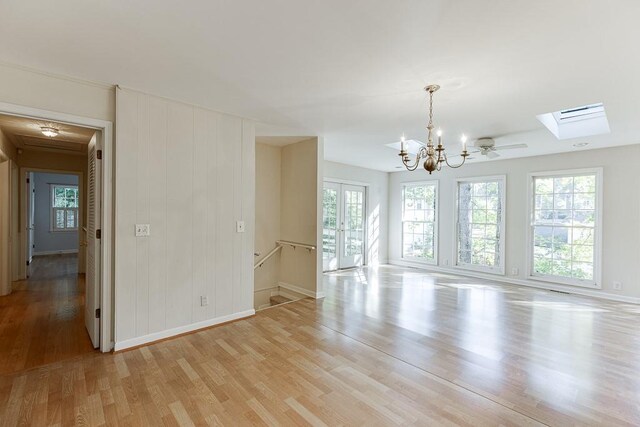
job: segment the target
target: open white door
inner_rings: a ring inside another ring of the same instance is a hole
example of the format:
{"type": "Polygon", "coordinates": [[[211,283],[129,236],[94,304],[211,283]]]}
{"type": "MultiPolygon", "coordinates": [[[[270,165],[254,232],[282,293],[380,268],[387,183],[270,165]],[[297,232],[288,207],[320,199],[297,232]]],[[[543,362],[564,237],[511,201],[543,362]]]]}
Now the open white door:
{"type": "Polygon", "coordinates": [[[27,189],[28,193],[27,202],[28,215],[27,222],[27,277],[31,276],[33,256],[33,250],[35,246],[34,234],[35,232],[35,187],[34,174],[30,171],[27,175],[27,189]]]}
{"type": "Polygon", "coordinates": [[[101,159],[102,155],[101,144],[96,132],[90,142],[88,149],[87,203],[87,236],[85,298],[85,324],[94,348],[99,348],[100,312],[101,242],[101,202],[102,196],[101,175],[101,159]]]}

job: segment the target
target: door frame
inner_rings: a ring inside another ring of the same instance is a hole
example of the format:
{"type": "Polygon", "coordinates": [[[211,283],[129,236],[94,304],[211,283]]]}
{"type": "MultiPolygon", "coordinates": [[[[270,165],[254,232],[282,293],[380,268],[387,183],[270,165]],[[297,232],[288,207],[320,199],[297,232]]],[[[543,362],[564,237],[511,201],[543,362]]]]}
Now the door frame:
{"type": "MultiPolygon", "coordinates": [[[[369,205],[370,183],[351,180],[347,180],[338,178],[325,177],[323,180],[323,190],[324,188],[324,183],[331,183],[341,185],[347,185],[360,186],[364,188],[364,204],[363,208],[364,212],[364,250],[362,266],[368,265],[369,261],[369,238],[368,234],[369,228],[369,214],[368,209],[369,205]]],[[[321,230],[323,226],[323,218],[319,217],[319,226],[321,230]]],[[[339,271],[340,269],[335,270],[329,270],[332,271],[339,271]]]]}
{"type": "MultiPolygon", "coordinates": [[[[102,248],[100,260],[101,264],[101,282],[99,287],[101,315],[100,322],[100,352],[110,352],[113,347],[113,309],[112,300],[114,287],[112,270],[113,266],[113,178],[114,151],[113,146],[113,123],[109,121],[46,110],[8,103],[0,102],[0,114],[29,118],[39,120],[48,120],[60,123],[94,129],[99,132],[102,139],[102,206],[101,221],[103,232],[101,238],[102,248]]],[[[23,241],[26,237],[24,233],[20,236],[23,241]]]]}

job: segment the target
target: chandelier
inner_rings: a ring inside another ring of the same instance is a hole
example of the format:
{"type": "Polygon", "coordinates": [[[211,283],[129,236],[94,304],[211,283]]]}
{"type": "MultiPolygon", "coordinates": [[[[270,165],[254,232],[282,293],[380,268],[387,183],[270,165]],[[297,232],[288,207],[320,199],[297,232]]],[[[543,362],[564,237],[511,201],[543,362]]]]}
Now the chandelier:
{"type": "Polygon", "coordinates": [[[462,159],[461,164],[453,165],[449,163],[442,141],[442,130],[437,130],[438,145],[434,146],[432,135],[434,127],[433,122],[433,94],[441,87],[438,85],[430,85],[425,87],[425,91],[429,93],[429,120],[427,128],[428,132],[428,140],[426,146],[420,147],[416,156],[415,162],[411,163],[408,152],[406,150],[404,136],[401,141],[401,149],[399,155],[402,159],[402,161],[407,170],[412,171],[416,170],[420,163],[421,159],[425,159],[423,166],[431,175],[433,171],[440,171],[443,163],[452,168],[459,168],[465,163],[466,159],[469,155],[467,151],[467,138],[463,134],[461,139],[463,148],[461,153],[462,159]]]}

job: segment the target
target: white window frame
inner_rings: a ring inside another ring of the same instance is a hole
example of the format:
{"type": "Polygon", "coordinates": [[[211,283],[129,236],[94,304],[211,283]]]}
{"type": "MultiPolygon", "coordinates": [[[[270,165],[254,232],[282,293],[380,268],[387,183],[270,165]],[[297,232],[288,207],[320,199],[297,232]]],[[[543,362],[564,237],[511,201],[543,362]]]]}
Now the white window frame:
{"type": "Polygon", "coordinates": [[[528,178],[527,217],[527,266],[528,278],[532,280],[596,289],[602,289],[602,223],[603,201],[603,167],[589,168],[551,171],[529,173],[528,178]],[[551,275],[545,275],[534,272],[534,252],[533,248],[534,236],[533,236],[535,196],[534,179],[540,177],[563,177],[584,175],[595,174],[596,186],[595,217],[594,226],[595,230],[594,241],[594,249],[593,280],[587,280],[551,275]]]}
{"type": "Polygon", "coordinates": [[[454,228],[453,232],[454,236],[454,250],[453,257],[455,268],[499,275],[505,275],[506,257],[506,211],[507,175],[495,175],[493,176],[483,176],[460,178],[456,178],[455,183],[454,218],[454,228]],[[501,220],[499,224],[500,232],[499,248],[500,254],[500,265],[496,267],[492,267],[469,264],[460,264],[458,256],[459,250],[459,195],[459,189],[460,183],[466,183],[487,182],[489,181],[501,181],[503,190],[500,196],[500,200],[502,208],[501,215],[501,220]]]}
{"type": "Polygon", "coordinates": [[[74,184],[50,184],[50,232],[78,232],[79,217],[78,219],[80,201],[79,186],[74,184]],[[54,207],[55,203],[55,189],[59,187],[66,188],[74,187],[78,192],[78,207],[74,208],[64,208],[54,207]],[[59,228],[56,224],[56,211],[65,211],[65,228],[59,228]],[[75,228],[67,228],[66,225],[68,211],[74,211],[75,224],[75,228]]]}
{"type": "Polygon", "coordinates": [[[424,180],[420,181],[403,182],[402,184],[401,203],[402,201],[400,224],[401,243],[400,250],[401,259],[417,263],[432,265],[438,265],[439,229],[439,211],[440,201],[439,180],[424,180]],[[404,191],[406,187],[412,187],[423,186],[425,185],[433,185],[435,188],[435,201],[434,224],[434,256],[433,260],[417,257],[405,257],[404,252],[404,191]]]}

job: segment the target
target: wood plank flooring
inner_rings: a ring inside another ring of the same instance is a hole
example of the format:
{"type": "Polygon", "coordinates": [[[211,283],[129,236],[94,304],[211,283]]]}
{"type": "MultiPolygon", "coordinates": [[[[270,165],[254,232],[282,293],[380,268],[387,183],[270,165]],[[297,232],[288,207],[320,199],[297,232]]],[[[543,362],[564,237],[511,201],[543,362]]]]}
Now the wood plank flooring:
{"type": "Polygon", "coordinates": [[[0,377],[0,419],[4,425],[363,425],[640,425],[640,306],[615,303],[409,269],[384,266],[325,275],[325,300],[307,299],[260,311],[255,317],[118,354],[103,355],[95,353],[0,377]]]}
{"type": "Polygon", "coordinates": [[[84,325],[84,275],[77,275],[77,256],[72,254],[35,257],[32,266],[32,276],[27,280],[14,282],[12,295],[0,297],[0,374],[10,373],[79,356],[94,351],[84,325]]]}

